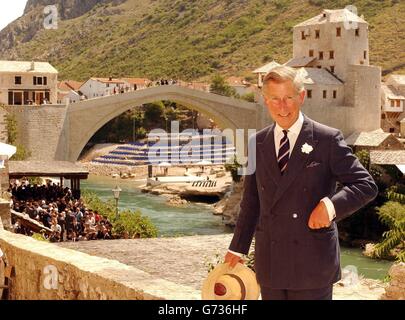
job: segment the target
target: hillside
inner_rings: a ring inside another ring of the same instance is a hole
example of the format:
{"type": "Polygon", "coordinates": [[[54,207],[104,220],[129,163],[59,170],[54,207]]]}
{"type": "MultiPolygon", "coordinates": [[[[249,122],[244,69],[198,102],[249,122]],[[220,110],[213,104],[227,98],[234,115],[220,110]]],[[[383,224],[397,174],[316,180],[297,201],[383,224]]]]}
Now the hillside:
{"type": "Polygon", "coordinates": [[[93,75],[104,76],[139,76],[152,78],[173,77],[193,80],[206,78],[217,71],[227,75],[253,76],[250,71],[274,59],[283,63],[292,56],[292,26],[319,13],[324,8],[335,9],[344,7],[348,4],[354,4],[370,25],[371,63],[387,71],[405,72],[405,1],[393,0],[361,0],[357,1],[337,0],[217,0],[100,0],[84,1],[72,0],[64,1],[30,0],[23,16],[0,32],[0,59],[35,60],[48,60],[60,71],[60,78],[83,80],[93,75]],[[42,6],[52,2],[58,5],[61,18],[58,30],[46,30],[41,27],[43,17],[42,6]]]}

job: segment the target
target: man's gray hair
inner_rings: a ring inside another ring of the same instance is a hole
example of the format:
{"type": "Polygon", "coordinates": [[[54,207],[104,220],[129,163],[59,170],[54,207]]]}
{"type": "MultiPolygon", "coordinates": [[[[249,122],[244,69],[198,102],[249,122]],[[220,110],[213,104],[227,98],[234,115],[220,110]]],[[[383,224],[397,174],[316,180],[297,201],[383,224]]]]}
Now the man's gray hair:
{"type": "Polygon", "coordinates": [[[277,82],[278,83],[288,81],[292,81],[293,84],[297,91],[297,92],[301,92],[305,89],[303,79],[298,70],[284,65],[280,65],[271,69],[265,76],[263,79],[263,92],[265,89],[267,84],[271,81],[277,82]]]}

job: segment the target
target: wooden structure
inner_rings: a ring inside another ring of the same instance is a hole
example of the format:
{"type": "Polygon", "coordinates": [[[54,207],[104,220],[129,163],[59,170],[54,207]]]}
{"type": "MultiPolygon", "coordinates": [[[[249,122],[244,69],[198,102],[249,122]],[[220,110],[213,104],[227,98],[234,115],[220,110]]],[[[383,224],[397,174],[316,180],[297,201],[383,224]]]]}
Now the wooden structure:
{"type": "Polygon", "coordinates": [[[72,194],[76,199],[79,199],[81,194],[80,189],[80,180],[88,178],[89,172],[88,170],[78,164],[66,161],[9,161],[9,179],[18,179],[32,177],[45,177],[60,178],[60,185],[63,186],[63,179],[70,179],[72,194]]]}

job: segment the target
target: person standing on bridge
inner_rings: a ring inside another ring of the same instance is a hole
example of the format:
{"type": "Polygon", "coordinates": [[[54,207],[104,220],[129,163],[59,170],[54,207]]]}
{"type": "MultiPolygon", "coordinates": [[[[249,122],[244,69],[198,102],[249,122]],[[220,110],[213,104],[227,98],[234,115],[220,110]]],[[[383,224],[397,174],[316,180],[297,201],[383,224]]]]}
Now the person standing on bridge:
{"type": "Polygon", "coordinates": [[[240,206],[240,211],[233,238],[224,260],[232,267],[242,260],[242,254],[247,254],[254,234],[255,236],[255,269],[263,300],[299,300],[304,299],[331,300],[333,284],[341,278],[337,222],[349,216],[375,198],[378,192],[377,187],[369,173],[360,163],[346,144],[340,131],[313,121],[300,111],[305,97],[304,85],[296,70],[285,66],[274,67],[265,77],[262,91],[268,111],[275,123],[256,134],[256,155],[248,155],[249,159],[256,156],[256,172],[245,177],[244,192],[240,206]],[[342,186],[337,189],[337,181],[342,186]]]}

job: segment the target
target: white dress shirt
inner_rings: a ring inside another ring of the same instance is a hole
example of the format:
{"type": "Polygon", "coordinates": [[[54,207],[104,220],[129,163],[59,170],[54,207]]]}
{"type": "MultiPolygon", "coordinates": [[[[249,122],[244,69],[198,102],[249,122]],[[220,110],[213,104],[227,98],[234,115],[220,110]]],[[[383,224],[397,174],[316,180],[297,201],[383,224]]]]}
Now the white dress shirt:
{"type": "MultiPolygon", "coordinates": [[[[290,157],[300,132],[304,122],[304,117],[301,111],[297,120],[288,130],[287,136],[289,140],[290,150],[290,157]]],[[[277,157],[279,152],[280,142],[284,135],[283,130],[285,130],[276,123],[274,131],[274,139],[275,149],[277,157]]],[[[334,206],[332,202],[328,197],[325,197],[319,201],[321,201],[325,204],[329,217],[330,222],[335,218],[336,214],[334,206]]],[[[228,250],[230,252],[238,256],[242,256],[242,254],[228,250]]]]}

